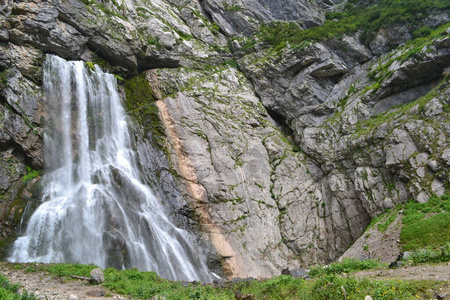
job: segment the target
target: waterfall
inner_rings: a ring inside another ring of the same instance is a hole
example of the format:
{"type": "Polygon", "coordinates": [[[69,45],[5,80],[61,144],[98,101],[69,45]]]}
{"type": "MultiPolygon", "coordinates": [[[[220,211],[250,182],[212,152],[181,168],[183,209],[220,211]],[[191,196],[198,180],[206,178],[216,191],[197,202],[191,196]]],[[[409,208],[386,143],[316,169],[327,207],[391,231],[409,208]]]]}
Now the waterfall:
{"type": "Polygon", "coordinates": [[[130,268],[135,267],[144,271],[150,270],[165,278],[175,280],[195,280],[210,281],[211,277],[193,237],[186,231],[175,226],[168,218],[165,209],[149,187],[142,182],[134,157],[125,115],[117,89],[115,76],[103,72],[98,66],[90,71],[82,61],[67,61],[54,55],[48,55],[44,64],[44,87],[47,97],[47,107],[48,115],[44,138],[46,172],[42,179],[43,185],[43,201],[30,218],[25,234],[15,241],[9,260],[18,262],[75,263],[95,264],[101,267],[130,268]]]}

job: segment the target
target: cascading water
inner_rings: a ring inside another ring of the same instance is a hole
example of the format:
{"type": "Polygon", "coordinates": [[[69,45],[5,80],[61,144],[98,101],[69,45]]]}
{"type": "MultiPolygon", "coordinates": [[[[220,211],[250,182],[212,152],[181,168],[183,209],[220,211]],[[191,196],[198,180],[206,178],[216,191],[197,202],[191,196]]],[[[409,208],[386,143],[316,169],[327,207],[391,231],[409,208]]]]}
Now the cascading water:
{"type": "Polygon", "coordinates": [[[27,262],[63,262],[92,263],[102,267],[130,268],[135,267],[141,270],[151,270],[168,279],[210,281],[211,275],[202,259],[193,239],[187,232],[174,226],[167,216],[162,205],[147,186],[141,182],[131,146],[125,114],[121,105],[114,75],[103,73],[97,65],[94,70],[88,70],[82,61],[69,62],[56,56],[48,55],[44,67],[44,86],[47,96],[49,118],[44,138],[45,148],[45,159],[47,171],[42,180],[44,186],[43,201],[29,220],[26,233],[14,243],[10,261],[27,262]]]}

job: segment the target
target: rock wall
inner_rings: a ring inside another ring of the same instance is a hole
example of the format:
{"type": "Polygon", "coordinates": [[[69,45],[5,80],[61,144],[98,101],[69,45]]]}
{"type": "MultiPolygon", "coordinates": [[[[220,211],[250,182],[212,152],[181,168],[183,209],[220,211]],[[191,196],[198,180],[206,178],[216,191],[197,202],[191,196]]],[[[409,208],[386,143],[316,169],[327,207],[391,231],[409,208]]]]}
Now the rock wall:
{"type": "MultiPolygon", "coordinates": [[[[249,36],[264,22],[280,20],[296,21],[302,28],[322,24],[324,8],[333,9],[333,1],[278,1],[248,0],[244,1],[120,0],[112,1],[76,0],[20,1],[2,0],[0,4],[0,87],[0,232],[4,242],[16,232],[39,197],[39,179],[44,169],[42,143],[46,116],[45,97],[42,92],[42,62],[46,53],[97,63],[122,77],[123,99],[134,125],[135,145],[143,175],[165,204],[174,210],[173,218],[178,224],[198,233],[213,270],[227,277],[267,277],[280,274],[282,268],[328,262],[337,258],[361,235],[371,218],[400,202],[412,198],[424,202],[433,194],[442,195],[449,183],[448,167],[450,163],[448,111],[450,52],[450,29],[419,44],[400,45],[412,37],[408,29],[398,25],[379,31],[368,45],[360,44],[357,35],[310,44],[302,49],[291,45],[276,51],[259,41],[250,54],[239,41],[230,39],[232,35],[249,36]]],[[[430,20],[435,26],[449,21],[448,13],[430,20]]]]}

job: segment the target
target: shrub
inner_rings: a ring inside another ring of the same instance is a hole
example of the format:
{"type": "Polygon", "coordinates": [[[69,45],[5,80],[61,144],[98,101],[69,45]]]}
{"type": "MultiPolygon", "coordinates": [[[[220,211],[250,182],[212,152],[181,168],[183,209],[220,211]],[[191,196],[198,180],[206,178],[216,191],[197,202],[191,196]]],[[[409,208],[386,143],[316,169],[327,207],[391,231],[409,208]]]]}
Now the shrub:
{"type": "Polygon", "coordinates": [[[415,32],[414,37],[418,37],[425,36],[431,33],[431,29],[424,27],[419,27],[428,16],[428,12],[432,10],[440,10],[444,11],[450,9],[450,3],[446,0],[431,0],[427,1],[417,0],[405,0],[401,1],[381,0],[375,0],[367,1],[357,0],[352,3],[348,3],[344,7],[343,11],[326,12],[326,20],[322,26],[312,27],[306,30],[301,30],[299,26],[293,22],[273,22],[262,26],[257,36],[261,40],[270,44],[277,50],[284,48],[288,43],[294,48],[301,48],[305,41],[318,41],[330,38],[337,38],[360,31],[360,41],[366,44],[371,41],[374,35],[379,29],[384,28],[397,23],[405,24],[412,29],[419,28],[415,32]]]}
{"type": "Polygon", "coordinates": [[[379,267],[384,265],[379,262],[374,260],[368,260],[362,261],[354,259],[345,259],[342,261],[333,263],[328,266],[324,267],[313,267],[308,274],[312,277],[317,277],[325,275],[332,275],[352,272],[353,271],[372,269],[379,267]]]}
{"type": "Polygon", "coordinates": [[[421,203],[414,201],[409,201],[405,203],[402,222],[403,226],[400,235],[400,239],[404,250],[410,250],[423,249],[427,247],[437,249],[450,243],[450,196],[446,194],[439,198],[435,196],[430,198],[427,203],[421,203]]]}
{"type": "Polygon", "coordinates": [[[418,263],[439,262],[445,262],[450,261],[450,243],[445,244],[447,245],[442,246],[439,250],[427,249],[423,249],[413,252],[411,258],[414,263],[418,263]]]}
{"type": "Polygon", "coordinates": [[[27,291],[23,291],[22,294],[18,294],[19,286],[20,285],[9,283],[8,279],[2,275],[0,273],[0,299],[5,300],[33,300],[37,299],[35,295],[27,291]]]}

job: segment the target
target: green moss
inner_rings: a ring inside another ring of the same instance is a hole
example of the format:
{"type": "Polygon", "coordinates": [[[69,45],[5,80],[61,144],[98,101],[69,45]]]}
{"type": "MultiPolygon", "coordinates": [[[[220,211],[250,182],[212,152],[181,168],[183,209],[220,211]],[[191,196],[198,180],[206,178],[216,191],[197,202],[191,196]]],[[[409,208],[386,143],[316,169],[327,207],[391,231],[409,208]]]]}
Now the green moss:
{"type": "Polygon", "coordinates": [[[13,201],[9,207],[9,209],[8,213],[10,220],[12,216],[12,218],[13,224],[11,224],[13,228],[14,227],[20,224],[21,218],[24,210],[28,202],[29,201],[21,197],[18,197],[13,201]]]}
{"type": "Polygon", "coordinates": [[[224,3],[224,9],[227,11],[238,11],[242,10],[242,7],[241,7],[237,5],[229,5],[226,3],[224,3]]]}
{"type": "Polygon", "coordinates": [[[397,120],[402,117],[406,115],[416,118],[418,117],[417,113],[411,113],[410,111],[413,107],[417,106],[419,112],[423,111],[426,104],[431,100],[437,96],[442,93],[447,85],[448,78],[446,77],[440,82],[438,86],[428,93],[422,97],[414,100],[405,104],[400,105],[392,108],[388,111],[364,120],[359,121],[356,125],[356,129],[354,133],[355,136],[367,135],[377,129],[381,124],[389,122],[393,120],[397,120]]]}
{"type": "Polygon", "coordinates": [[[25,183],[39,176],[41,172],[42,171],[35,170],[28,166],[26,166],[26,169],[27,173],[22,179],[24,183],[25,183]]]}
{"type": "Polygon", "coordinates": [[[5,71],[0,72],[0,87],[5,88],[7,87],[8,83],[8,70],[3,70],[5,71]]]}
{"type": "Polygon", "coordinates": [[[126,97],[125,107],[129,115],[137,121],[139,125],[143,126],[146,134],[150,133],[155,144],[159,148],[164,151],[167,150],[164,144],[165,132],[159,116],[159,110],[155,103],[156,98],[145,76],[145,73],[142,74],[129,79],[124,80],[124,84],[126,97]]]}
{"type": "Polygon", "coordinates": [[[93,71],[94,71],[95,67],[95,64],[92,62],[85,62],[86,67],[90,70],[93,71]]]}

